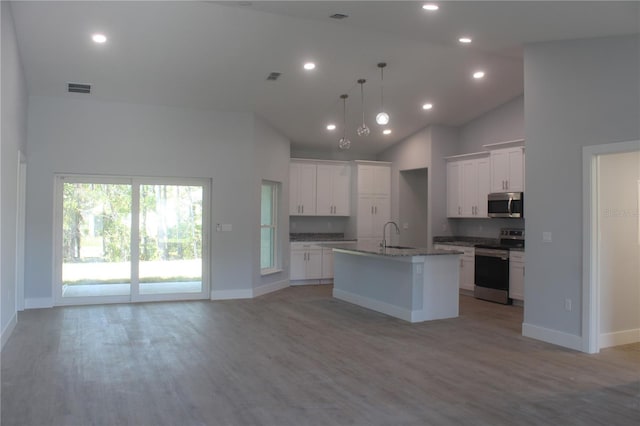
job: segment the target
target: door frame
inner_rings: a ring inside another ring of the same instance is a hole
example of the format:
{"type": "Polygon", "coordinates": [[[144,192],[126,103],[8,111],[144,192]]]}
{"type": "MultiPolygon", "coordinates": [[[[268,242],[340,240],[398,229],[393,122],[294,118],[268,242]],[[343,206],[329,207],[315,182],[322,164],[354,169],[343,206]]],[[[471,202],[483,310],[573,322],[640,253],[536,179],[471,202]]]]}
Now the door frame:
{"type": "Polygon", "coordinates": [[[598,246],[599,217],[598,210],[598,164],[597,160],[600,155],[640,151],[640,140],[630,141],[588,146],[583,147],[583,244],[582,267],[583,272],[582,305],[582,351],[589,353],[598,353],[600,349],[600,295],[601,285],[599,281],[598,246]]]}
{"type": "Polygon", "coordinates": [[[54,211],[53,218],[54,222],[52,280],[52,293],[54,297],[54,306],[148,302],[210,299],[210,247],[211,183],[210,179],[198,178],[147,177],[67,174],[54,174],[54,211]],[[131,212],[131,259],[130,294],[123,296],[90,296],[67,298],[62,297],[62,225],[63,203],[62,190],[64,182],[108,184],[130,184],[132,189],[131,212]],[[170,185],[203,186],[202,239],[202,287],[199,293],[140,294],[138,276],[139,243],[133,243],[139,241],[139,191],[140,185],[170,185]]]}

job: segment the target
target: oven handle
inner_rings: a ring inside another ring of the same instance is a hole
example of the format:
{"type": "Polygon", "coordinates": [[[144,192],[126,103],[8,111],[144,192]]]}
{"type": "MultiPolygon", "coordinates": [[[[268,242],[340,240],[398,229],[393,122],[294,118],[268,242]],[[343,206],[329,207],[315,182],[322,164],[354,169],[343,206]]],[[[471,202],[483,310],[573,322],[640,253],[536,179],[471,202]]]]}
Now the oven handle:
{"type": "Polygon", "coordinates": [[[488,249],[480,248],[476,248],[475,251],[475,255],[476,257],[481,256],[488,257],[499,258],[502,260],[508,260],[509,258],[509,252],[504,250],[488,249]]]}

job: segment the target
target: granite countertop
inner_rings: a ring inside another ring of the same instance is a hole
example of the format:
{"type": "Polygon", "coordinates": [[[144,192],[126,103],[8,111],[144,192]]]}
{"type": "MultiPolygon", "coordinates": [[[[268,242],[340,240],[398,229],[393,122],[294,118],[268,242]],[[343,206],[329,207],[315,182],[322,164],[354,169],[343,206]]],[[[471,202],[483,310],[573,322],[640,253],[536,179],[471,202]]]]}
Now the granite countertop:
{"type": "Polygon", "coordinates": [[[440,250],[424,248],[390,248],[392,247],[381,248],[378,244],[361,242],[349,243],[332,245],[331,243],[323,243],[322,246],[347,251],[391,257],[403,257],[426,256],[440,255],[463,254],[462,252],[458,252],[445,250],[440,250]]]}
{"type": "Polygon", "coordinates": [[[433,244],[438,244],[455,245],[469,247],[473,247],[476,245],[481,244],[490,245],[499,243],[499,239],[482,237],[455,236],[437,236],[433,238],[433,244]]]}
{"type": "Polygon", "coordinates": [[[346,239],[343,233],[290,233],[290,242],[313,242],[336,241],[357,241],[354,239],[346,239]]]}

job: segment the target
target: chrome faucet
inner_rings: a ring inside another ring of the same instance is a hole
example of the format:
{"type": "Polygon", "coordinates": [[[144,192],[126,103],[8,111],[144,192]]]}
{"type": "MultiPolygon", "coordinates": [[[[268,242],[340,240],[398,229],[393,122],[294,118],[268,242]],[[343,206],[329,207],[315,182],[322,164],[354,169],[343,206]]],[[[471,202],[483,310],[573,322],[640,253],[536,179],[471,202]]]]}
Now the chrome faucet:
{"type": "Polygon", "coordinates": [[[391,221],[387,221],[383,226],[383,238],[380,245],[381,247],[386,248],[387,246],[385,237],[386,235],[386,227],[388,224],[392,224],[395,226],[396,232],[399,236],[400,232],[398,225],[395,222],[391,221]]]}

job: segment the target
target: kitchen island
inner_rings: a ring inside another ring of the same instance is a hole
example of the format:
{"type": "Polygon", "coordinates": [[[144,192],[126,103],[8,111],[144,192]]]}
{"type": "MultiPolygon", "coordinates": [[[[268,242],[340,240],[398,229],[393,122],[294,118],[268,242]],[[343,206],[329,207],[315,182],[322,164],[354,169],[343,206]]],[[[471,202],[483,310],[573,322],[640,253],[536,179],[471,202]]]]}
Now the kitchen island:
{"type": "Polygon", "coordinates": [[[334,257],[334,280],[333,297],[411,322],[419,322],[431,320],[457,317],[459,301],[459,261],[461,252],[414,248],[382,248],[370,243],[356,243],[333,247],[334,257]]]}

